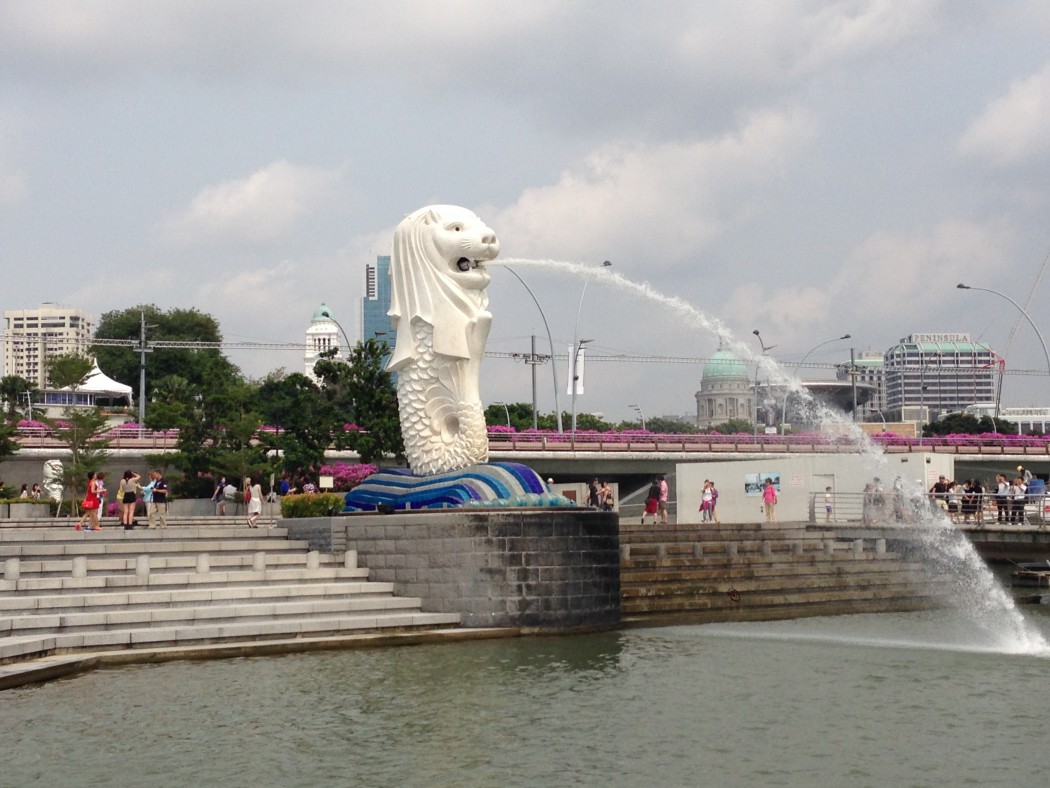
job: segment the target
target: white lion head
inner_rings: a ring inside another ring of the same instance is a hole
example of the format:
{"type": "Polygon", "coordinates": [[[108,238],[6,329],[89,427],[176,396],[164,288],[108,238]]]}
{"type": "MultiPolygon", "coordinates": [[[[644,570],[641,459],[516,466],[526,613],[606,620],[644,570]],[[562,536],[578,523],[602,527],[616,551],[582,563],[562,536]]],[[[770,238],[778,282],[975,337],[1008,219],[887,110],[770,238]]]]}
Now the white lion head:
{"type": "Polygon", "coordinates": [[[491,279],[483,264],[498,255],[500,246],[494,232],[472,211],[458,206],[435,205],[422,208],[407,216],[395,229],[391,263],[392,297],[388,314],[393,317],[397,332],[395,350],[389,366],[395,370],[415,357],[415,349],[410,326],[412,320],[417,318],[433,326],[434,351],[445,356],[465,359],[470,357],[467,335],[471,325],[487,307],[486,287],[491,279]]]}

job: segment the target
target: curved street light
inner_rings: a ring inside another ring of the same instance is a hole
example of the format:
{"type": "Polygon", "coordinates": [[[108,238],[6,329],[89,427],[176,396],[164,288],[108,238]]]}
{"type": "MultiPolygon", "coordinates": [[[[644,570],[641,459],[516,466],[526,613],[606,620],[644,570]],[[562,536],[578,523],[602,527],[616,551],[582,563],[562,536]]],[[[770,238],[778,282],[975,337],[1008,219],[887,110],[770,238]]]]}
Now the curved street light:
{"type": "MultiPolygon", "coordinates": [[[[576,398],[578,386],[577,364],[581,345],[592,340],[579,341],[579,325],[584,299],[590,279],[584,282],[578,307],[574,331],[573,354],[571,369],[571,430],[573,447],[576,428],[576,398]]],[[[603,268],[613,266],[609,260],[605,260],[601,265],[603,268]]]]}
{"type": "Polygon", "coordinates": [[[640,418],[642,431],[646,431],[646,424],[644,414],[640,405],[641,404],[631,404],[627,406],[636,410],[640,418]]]}
{"type": "MultiPolygon", "coordinates": [[[[830,339],[822,342],[811,348],[803,357],[799,364],[799,368],[803,367],[809,356],[815,351],[821,347],[832,342],[850,339],[851,335],[847,333],[842,336],[830,339]]],[[[790,390],[786,388],[781,411],[781,435],[785,435],[786,410],[788,399],[790,394],[790,390]]]]}
{"type": "Polygon", "coordinates": [[[518,279],[532,298],[540,314],[548,337],[551,361],[557,429],[560,434],[564,432],[559,396],[559,389],[557,377],[557,365],[555,360],[553,340],[546,316],[535,294],[522,277],[510,266],[502,265],[503,269],[508,271],[518,279]]]}
{"type": "Polygon", "coordinates": [[[1042,346],[1046,360],[1048,372],[1050,374],[1050,352],[1038,328],[1026,310],[1011,297],[1001,292],[992,289],[979,287],[970,286],[959,282],[956,289],[984,291],[1000,296],[1010,302],[1023,315],[1030,325],[1038,338],[1042,346]]]}

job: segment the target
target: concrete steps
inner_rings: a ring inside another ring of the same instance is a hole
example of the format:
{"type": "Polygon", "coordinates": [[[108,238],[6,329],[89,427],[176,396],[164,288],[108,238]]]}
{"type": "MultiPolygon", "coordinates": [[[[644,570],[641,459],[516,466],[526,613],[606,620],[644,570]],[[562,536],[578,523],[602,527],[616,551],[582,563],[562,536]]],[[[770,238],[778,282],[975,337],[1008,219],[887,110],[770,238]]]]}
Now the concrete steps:
{"type": "Polygon", "coordinates": [[[170,525],[165,530],[107,528],[100,532],[75,532],[65,520],[64,527],[23,527],[0,530],[0,663],[80,650],[116,650],[345,636],[349,634],[427,629],[459,625],[459,614],[423,613],[419,598],[393,596],[393,584],[368,582],[368,570],[357,566],[356,554],[336,555],[310,551],[307,543],[287,540],[284,528],[256,529],[229,527],[229,517],[219,523],[170,525]]]}
{"type": "Polygon", "coordinates": [[[943,605],[948,589],[944,578],[922,564],[885,550],[885,540],[836,539],[830,530],[807,530],[803,524],[753,524],[711,527],[707,524],[689,530],[685,527],[656,532],[621,528],[621,595],[623,616],[629,623],[691,621],[754,620],[812,615],[918,609],[943,605]]]}

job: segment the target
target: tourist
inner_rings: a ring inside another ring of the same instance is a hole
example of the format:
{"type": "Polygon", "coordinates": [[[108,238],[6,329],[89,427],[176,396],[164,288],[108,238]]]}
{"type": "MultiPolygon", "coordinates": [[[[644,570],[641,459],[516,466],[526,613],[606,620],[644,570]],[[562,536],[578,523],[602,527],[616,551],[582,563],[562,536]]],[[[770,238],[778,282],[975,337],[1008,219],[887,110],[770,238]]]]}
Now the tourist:
{"type": "Polygon", "coordinates": [[[977,498],[974,492],[974,484],[973,480],[965,480],[963,484],[961,498],[961,511],[963,523],[969,523],[976,520],[977,514],[977,498]]]}
{"type": "Polygon", "coordinates": [[[905,519],[905,502],[904,485],[902,477],[898,476],[894,479],[893,486],[893,509],[894,519],[896,523],[903,523],[905,519]]]}
{"type": "Polygon", "coordinates": [[[96,475],[97,493],[99,504],[97,515],[98,519],[106,515],[106,496],[107,490],[104,481],[106,476],[105,472],[99,471],[96,475]]]}
{"type": "Polygon", "coordinates": [[[588,486],[588,493],[587,506],[593,508],[600,508],[599,493],[599,481],[596,476],[588,486]]]}
{"type": "Polygon", "coordinates": [[[33,499],[38,500],[42,498],[42,489],[38,483],[34,483],[32,486],[30,496],[33,499]]]}
{"type": "Polygon", "coordinates": [[[1018,476],[1010,486],[1009,491],[1010,500],[1009,523],[1020,524],[1025,523],[1025,508],[1027,487],[1022,477],[1018,476]]]}
{"type": "Polygon", "coordinates": [[[776,522],[776,517],[775,508],[778,501],[777,490],[771,478],[767,477],[765,480],[765,484],[762,495],[763,499],[763,506],[766,522],[771,523],[776,522]]]}
{"type": "Polygon", "coordinates": [[[216,516],[224,516],[226,512],[225,507],[225,493],[226,481],[225,477],[220,477],[211,499],[215,506],[215,512],[216,516]]]}
{"type": "Polygon", "coordinates": [[[87,488],[85,497],[82,503],[83,512],[74,529],[81,531],[86,518],[91,524],[87,530],[102,530],[98,518],[98,511],[100,503],[98,495],[98,484],[95,471],[91,471],[87,473],[87,488]]]}
{"type": "Polygon", "coordinates": [[[28,499],[29,495],[28,484],[23,483],[20,490],[19,499],[28,499]]]}
{"type": "Polygon", "coordinates": [[[664,475],[658,475],[659,485],[659,493],[658,508],[661,519],[661,524],[667,525],[668,521],[668,510],[669,488],[664,475]]]}
{"type": "Polygon", "coordinates": [[[937,482],[930,488],[931,499],[935,505],[944,510],[948,510],[948,503],[947,501],[949,485],[944,475],[940,475],[937,482]]]}
{"type": "Polygon", "coordinates": [[[996,487],[995,502],[997,514],[997,524],[1005,524],[1009,519],[1010,508],[1009,491],[1010,485],[1005,475],[1001,473],[996,475],[996,487]]]}
{"type": "Polygon", "coordinates": [[[974,479],[972,482],[972,492],[974,497],[975,511],[975,522],[979,528],[983,526],[984,506],[984,486],[980,479],[974,479]]]}
{"type": "Polygon", "coordinates": [[[710,488],[712,496],[711,510],[710,508],[711,517],[716,524],[720,523],[717,507],[719,492],[713,480],[710,480],[710,488]]]}
{"type": "Polygon", "coordinates": [[[152,472],[153,483],[152,492],[152,505],[158,520],[158,528],[167,528],[167,504],[168,484],[161,471],[156,470],[152,472]]]}
{"type": "Polygon", "coordinates": [[[247,506],[247,523],[250,528],[254,528],[258,527],[257,523],[262,511],[262,493],[261,484],[249,477],[245,477],[243,482],[244,486],[244,499],[247,506]]]}
{"type": "Polygon", "coordinates": [[[958,522],[959,508],[959,499],[958,486],[956,480],[951,480],[947,485],[946,499],[947,505],[947,511],[950,519],[953,523],[958,522]]]}
{"type": "Polygon", "coordinates": [[[150,479],[146,485],[138,485],[138,490],[141,494],[147,515],[147,527],[151,529],[156,527],[156,510],[153,503],[153,492],[155,480],[154,475],[155,471],[149,471],[146,478],[150,479]]]}
{"type": "Polygon", "coordinates": [[[825,522],[830,524],[833,510],[833,500],[832,487],[828,485],[825,489],[824,501],[825,509],[825,522]]]}
{"type": "Polygon", "coordinates": [[[659,478],[654,478],[647,492],[645,507],[640,523],[645,524],[645,516],[651,514],[653,517],[653,523],[654,527],[658,521],[658,514],[660,491],[660,482],[659,478]]]}
{"type": "Polygon", "coordinates": [[[118,487],[118,497],[120,502],[121,522],[126,528],[133,527],[135,523],[134,513],[137,499],[138,481],[142,477],[130,470],[126,470],[118,487]]]}
{"type": "Polygon", "coordinates": [[[599,506],[602,511],[612,511],[614,504],[613,494],[611,488],[607,482],[603,480],[598,493],[599,501],[599,506]]]}
{"type": "Polygon", "coordinates": [[[286,473],[282,474],[282,475],[278,485],[278,496],[283,497],[289,495],[291,490],[290,482],[286,473]]]}
{"type": "Polygon", "coordinates": [[[316,493],[317,489],[313,482],[307,477],[303,477],[301,488],[304,494],[312,494],[316,493]]]}
{"type": "Polygon", "coordinates": [[[713,496],[713,486],[711,480],[704,480],[700,504],[701,522],[710,522],[713,518],[713,507],[714,503],[713,496]]]}

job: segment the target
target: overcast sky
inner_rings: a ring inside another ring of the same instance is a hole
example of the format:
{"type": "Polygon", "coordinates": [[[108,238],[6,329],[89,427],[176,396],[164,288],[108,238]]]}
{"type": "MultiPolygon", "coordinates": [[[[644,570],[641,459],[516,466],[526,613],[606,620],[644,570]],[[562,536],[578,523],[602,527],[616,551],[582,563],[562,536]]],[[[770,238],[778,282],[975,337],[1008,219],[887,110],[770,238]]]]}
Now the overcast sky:
{"type": "MultiPolygon", "coordinates": [[[[1025,305],[1046,336],[1050,283],[1037,281],[1050,246],[1050,3],[859,0],[852,2],[564,2],[259,2],[0,0],[0,309],[32,308],[47,300],[82,308],[93,315],[150,301],[163,308],[195,306],[217,318],[227,341],[300,342],[316,305],[326,302],[354,340],[358,337],[365,264],[390,249],[392,229],[405,214],[430,203],[462,204],[478,212],[501,238],[503,257],[565,261],[596,266],[609,259],[618,275],[684,300],[753,344],[756,327],[776,358],[796,362],[818,343],[850,332],[853,340],[825,345],[809,357],[820,364],[848,360],[850,348],[882,351],[913,331],[967,332],[1006,356],[1007,369],[1043,372],[1005,379],[1005,404],[1050,405],[1044,350],[1026,322],[1008,342],[1021,313],[998,295],[955,289],[957,281],[999,290],[1025,305]]],[[[718,340],[671,309],[594,279],[588,286],[578,329],[598,355],[706,357],[718,340]]],[[[578,407],[625,419],[638,402],[647,415],[694,413],[701,368],[694,364],[592,362],[578,407]]],[[[532,333],[546,339],[542,319],[524,288],[505,270],[493,269],[490,351],[527,352],[532,333]]],[[[584,279],[544,266],[516,266],[542,303],[560,353],[572,340],[584,279]]],[[[528,401],[532,395],[527,365],[494,359],[484,365],[484,400],[528,401]]],[[[245,351],[230,354],[248,375],[303,368],[297,353],[245,351]]],[[[549,365],[540,368],[539,408],[554,409],[549,365]]]]}

